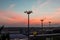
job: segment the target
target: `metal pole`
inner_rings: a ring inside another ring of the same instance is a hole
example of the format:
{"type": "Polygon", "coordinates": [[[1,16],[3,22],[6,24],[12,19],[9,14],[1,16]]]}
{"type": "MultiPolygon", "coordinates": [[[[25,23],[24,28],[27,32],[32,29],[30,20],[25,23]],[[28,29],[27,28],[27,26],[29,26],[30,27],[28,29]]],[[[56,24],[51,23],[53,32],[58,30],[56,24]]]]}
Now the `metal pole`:
{"type": "Polygon", "coordinates": [[[29,27],[29,15],[30,13],[31,15],[32,11],[27,11],[23,12],[28,14],[28,40],[29,40],[29,30],[30,32],[29,27]]]}
{"type": "Polygon", "coordinates": [[[43,21],[45,20],[41,20],[41,21],[42,33],[43,35],[43,21]]]}
{"type": "Polygon", "coordinates": [[[28,15],[28,40],[29,40],[29,13],[28,15]]]}
{"type": "Polygon", "coordinates": [[[51,26],[51,22],[49,22],[49,28],[51,26]]]}
{"type": "Polygon", "coordinates": [[[43,29],[43,20],[41,20],[41,26],[43,29]]]}

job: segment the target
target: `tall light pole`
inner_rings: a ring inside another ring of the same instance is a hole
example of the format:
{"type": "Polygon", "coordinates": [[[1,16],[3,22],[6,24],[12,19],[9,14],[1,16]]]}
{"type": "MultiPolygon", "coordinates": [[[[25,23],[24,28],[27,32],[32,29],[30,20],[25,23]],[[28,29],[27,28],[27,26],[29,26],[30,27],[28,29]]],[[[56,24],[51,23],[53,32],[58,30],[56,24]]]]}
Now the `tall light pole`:
{"type": "Polygon", "coordinates": [[[49,21],[49,28],[51,25],[51,21],[49,21]]]}
{"type": "Polygon", "coordinates": [[[45,20],[41,19],[40,21],[41,21],[42,33],[43,35],[43,21],[45,20]]]}
{"type": "Polygon", "coordinates": [[[31,11],[27,11],[23,12],[28,14],[28,40],[29,40],[29,30],[30,32],[29,27],[29,23],[30,25],[29,20],[29,15],[33,12],[31,11]]]}

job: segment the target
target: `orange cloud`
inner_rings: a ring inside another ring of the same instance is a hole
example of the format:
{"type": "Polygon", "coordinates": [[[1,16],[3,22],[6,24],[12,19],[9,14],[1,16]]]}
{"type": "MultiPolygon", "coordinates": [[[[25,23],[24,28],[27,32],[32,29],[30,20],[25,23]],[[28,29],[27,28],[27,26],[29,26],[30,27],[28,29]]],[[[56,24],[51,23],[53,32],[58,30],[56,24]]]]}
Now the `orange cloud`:
{"type": "MultiPolygon", "coordinates": [[[[53,12],[47,12],[49,11],[45,12],[42,12],[37,8],[34,6],[33,5],[32,9],[34,13],[36,16],[35,17],[39,18],[43,18],[43,16],[48,18],[46,18],[47,21],[50,20],[57,23],[60,22],[60,21],[57,20],[60,20],[60,8],[56,8],[53,12]],[[57,21],[59,22],[56,22],[57,21]]],[[[51,0],[48,0],[46,3],[50,1],[51,0]]],[[[46,4],[44,3],[40,5],[46,4]]],[[[39,8],[40,8],[40,7],[39,6],[39,8]]]]}
{"type": "Polygon", "coordinates": [[[16,22],[16,23],[19,23],[19,22],[24,22],[24,20],[25,18],[23,16],[21,16],[21,14],[20,15],[17,13],[12,11],[3,11],[3,12],[2,11],[0,12],[0,20],[3,20],[4,19],[4,21],[9,23],[15,23],[16,22]],[[23,18],[24,18],[24,19],[23,18]]]}

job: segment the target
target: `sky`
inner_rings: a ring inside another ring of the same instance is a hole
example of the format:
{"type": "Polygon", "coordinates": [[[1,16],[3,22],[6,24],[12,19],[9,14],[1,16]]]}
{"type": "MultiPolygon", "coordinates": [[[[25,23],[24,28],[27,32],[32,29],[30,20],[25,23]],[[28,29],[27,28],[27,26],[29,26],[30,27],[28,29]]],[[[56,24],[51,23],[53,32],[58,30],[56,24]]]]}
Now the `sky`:
{"type": "Polygon", "coordinates": [[[23,27],[23,26],[27,27],[27,20],[28,22],[27,18],[28,18],[26,13],[23,12],[26,11],[30,11],[31,9],[32,13],[30,15],[30,26],[33,27],[40,27],[41,23],[41,19],[45,20],[44,21],[44,26],[47,27],[48,26],[48,22],[51,21],[51,26],[57,26],[55,27],[60,26],[60,0],[0,0],[0,25],[4,25],[8,27],[23,27]]]}

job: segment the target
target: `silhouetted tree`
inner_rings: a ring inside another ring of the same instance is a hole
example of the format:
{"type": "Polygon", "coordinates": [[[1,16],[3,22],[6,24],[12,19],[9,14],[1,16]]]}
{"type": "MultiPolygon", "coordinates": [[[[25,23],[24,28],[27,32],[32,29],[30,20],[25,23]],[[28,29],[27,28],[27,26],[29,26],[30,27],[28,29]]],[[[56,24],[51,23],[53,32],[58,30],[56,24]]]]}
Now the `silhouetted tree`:
{"type": "Polygon", "coordinates": [[[1,29],[0,27],[0,33],[1,31],[4,27],[4,25],[2,25],[1,29]]]}
{"type": "MultiPolygon", "coordinates": [[[[4,26],[3,24],[1,28],[0,26],[0,40],[1,40],[1,32],[4,27],[4,26]]],[[[3,34],[3,36],[4,36],[4,35],[3,34]]]]}

